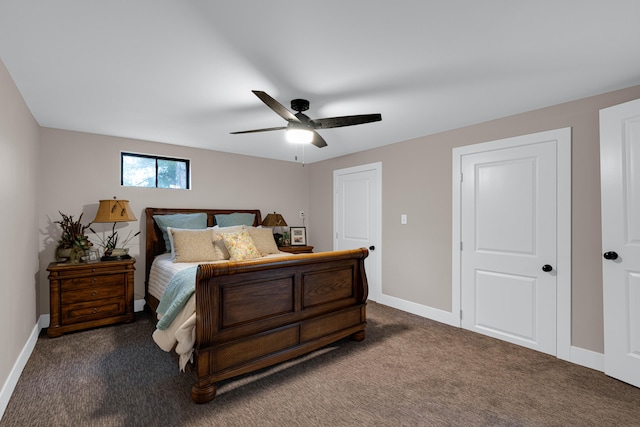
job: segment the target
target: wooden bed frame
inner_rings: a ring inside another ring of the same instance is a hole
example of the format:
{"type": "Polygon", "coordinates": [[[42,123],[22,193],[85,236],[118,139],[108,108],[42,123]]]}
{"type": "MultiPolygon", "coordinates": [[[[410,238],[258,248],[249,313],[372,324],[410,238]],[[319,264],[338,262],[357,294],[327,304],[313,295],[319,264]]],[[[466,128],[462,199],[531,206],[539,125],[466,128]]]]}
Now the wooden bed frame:
{"type": "MultiPolygon", "coordinates": [[[[192,399],[197,403],[205,403],[214,399],[216,392],[216,382],[292,359],[347,337],[360,342],[365,338],[366,306],[368,288],[364,265],[369,250],[363,249],[292,255],[281,258],[199,265],[196,277],[196,338],[193,363],[190,369],[196,379],[191,392],[192,399]]],[[[209,226],[215,225],[215,215],[239,212],[256,214],[254,225],[262,223],[260,210],[177,209],[147,208],[145,212],[146,220],[146,255],[145,298],[154,315],[159,300],[148,294],[148,279],[153,257],[166,251],[162,234],[152,215],[207,212],[209,226]]]]}

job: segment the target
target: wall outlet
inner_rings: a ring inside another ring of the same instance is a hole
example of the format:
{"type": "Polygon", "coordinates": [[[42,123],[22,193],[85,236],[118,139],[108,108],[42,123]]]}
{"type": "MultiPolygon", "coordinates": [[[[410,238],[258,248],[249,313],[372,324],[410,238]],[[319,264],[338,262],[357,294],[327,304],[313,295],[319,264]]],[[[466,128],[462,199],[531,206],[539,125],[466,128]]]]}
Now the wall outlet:
{"type": "Polygon", "coordinates": [[[299,218],[304,219],[305,217],[305,212],[301,210],[299,213],[299,218]]]}

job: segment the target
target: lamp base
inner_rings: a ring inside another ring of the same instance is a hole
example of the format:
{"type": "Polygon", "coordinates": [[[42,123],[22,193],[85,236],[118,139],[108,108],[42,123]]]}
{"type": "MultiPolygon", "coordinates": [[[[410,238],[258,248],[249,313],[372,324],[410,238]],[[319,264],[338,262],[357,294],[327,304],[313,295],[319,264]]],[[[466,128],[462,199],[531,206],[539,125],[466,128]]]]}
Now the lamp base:
{"type": "Polygon", "coordinates": [[[127,260],[131,259],[131,256],[127,254],[123,255],[117,256],[105,256],[107,255],[100,257],[101,261],[112,261],[127,260]]]}

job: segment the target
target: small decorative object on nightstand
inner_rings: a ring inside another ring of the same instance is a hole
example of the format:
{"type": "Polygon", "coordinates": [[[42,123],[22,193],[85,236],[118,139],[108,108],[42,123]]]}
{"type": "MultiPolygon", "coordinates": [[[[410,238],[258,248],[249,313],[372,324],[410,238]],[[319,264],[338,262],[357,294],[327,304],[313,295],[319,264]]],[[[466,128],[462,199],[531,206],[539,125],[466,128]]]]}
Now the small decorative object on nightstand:
{"type": "Polygon", "coordinates": [[[50,286],[50,325],[47,332],[49,337],[57,337],[67,332],[77,331],[100,326],[123,322],[131,322],[135,320],[134,305],[134,257],[126,260],[77,264],[52,263],[48,266],[50,286]]]}
{"type": "Polygon", "coordinates": [[[290,228],[291,242],[291,246],[307,246],[306,231],[306,227],[291,226],[290,228]]]}
{"type": "Polygon", "coordinates": [[[59,224],[62,230],[62,235],[58,243],[56,251],[56,258],[61,261],[66,260],[73,264],[77,264],[81,262],[81,257],[84,256],[85,252],[90,249],[91,243],[85,234],[85,230],[92,224],[82,225],[82,213],[77,220],[74,220],[73,215],[67,215],[59,211],[62,218],[60,221],[55,221],[56,224],[59,224]]]}
{"type": "Polygon", "coordinates": [[[312,246],[283,246],[278,248],[281,251],[295,254],[302,253],[312,253],[314,247],[312,246]]]}

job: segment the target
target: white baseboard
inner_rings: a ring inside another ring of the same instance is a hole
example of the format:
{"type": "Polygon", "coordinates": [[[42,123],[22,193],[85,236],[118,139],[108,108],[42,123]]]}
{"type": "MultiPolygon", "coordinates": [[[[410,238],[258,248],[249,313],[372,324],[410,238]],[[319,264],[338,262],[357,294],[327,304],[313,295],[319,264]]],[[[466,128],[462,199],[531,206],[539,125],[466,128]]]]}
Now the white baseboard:
{"type": "Polygon", "coordinates": [[[40,329],[41,330],[45,328],[48,328],[50,324],[50,314],[43,314],[45,315],[41,315],[38,322],[38,325],[40,329]]]}
{"type": "Polygon", "coordinates": [[[576,364],[599,371],[604,372],[604,354],[581,348],[572,346],[571,349],[571,357],[569,361],[576,364]]]}
{"type": "Polygon", "coordinates": [[[144,310],[144,308],[146,301],[143,299],[139,299],[141,300],[135,300],[134,303],[134,312],[140,312],[144,310]]]}
{"type": "Polygon", "coordinates": [[[36,344],[41,328],[40,324],[43,316],[34,327],[18,358],[14,364],[5,383],[0,391],[0,421],[3,416],[12,394],[17,384],[21,374],[36,344]]]}
{"type": "Polygon", "coordinates": [[[382,304],[423,317],[449,325],[459,327],[460,325],[460,320],[453,313],[405,300],[384,294],[383,293],[377,301],[382,304]]]}

